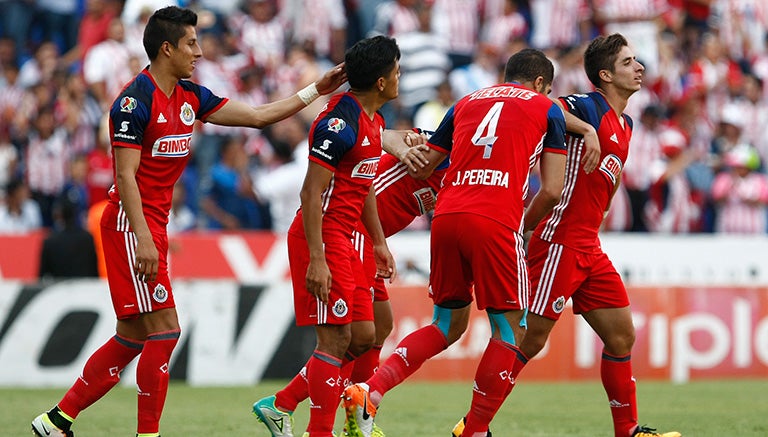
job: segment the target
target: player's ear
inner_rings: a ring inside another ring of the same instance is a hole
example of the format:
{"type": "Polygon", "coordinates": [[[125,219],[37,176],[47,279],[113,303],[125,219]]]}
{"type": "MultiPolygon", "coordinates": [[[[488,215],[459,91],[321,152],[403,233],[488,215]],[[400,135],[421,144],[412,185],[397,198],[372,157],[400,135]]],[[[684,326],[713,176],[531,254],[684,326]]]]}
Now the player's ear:
{"type": "Polygon", "coordinates": [[[377,79],[376,86],[377,90],[381,93],[384,89],[386,84],[386,80],[384,77],[380,77],[377,79]]]}
{"type": "Polygon", "coordinates": [[[164,41],[161,45],[160,48],[160,52],[164,54],[165,55],[170,57],[171,53],[172,44],[168,41],[164,41]]]}
{"type": "Polygon", "coordinates": [[[606,82],[611,82],[612,76],[611,72],[608,70],[600,70],[599,75],[600,79],[606,82]]]}
{"type": "Polygon", "coordinates": [[[546,89],[546,85],[545,80],[543,76],[537,76],[533,83],[533,89],[537,92],[541,94],[545,94],[546,89]]]}

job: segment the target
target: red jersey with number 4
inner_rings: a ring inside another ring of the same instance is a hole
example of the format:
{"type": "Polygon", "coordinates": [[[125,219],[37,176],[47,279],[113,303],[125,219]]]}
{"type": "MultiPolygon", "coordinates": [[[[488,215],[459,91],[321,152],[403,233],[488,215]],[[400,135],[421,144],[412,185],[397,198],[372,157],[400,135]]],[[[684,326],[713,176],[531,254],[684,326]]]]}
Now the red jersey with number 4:
{"type": "MultiPolygon", "coordinates": [[[[216,96],[206,88],[186,80],[179,80],[169,98],[157,85],[146,68],[126,86],[111,107],[109,121],[110,135],[112,146],[139,149],[141,153],[140,164],[135,175],[141,197],[143,212],[151,233],[165,233],[174,185],[183,171],[190,156],[193,127],[196,120],[202,120],[223,106],[228,100],[216,96]]],[[[109,192],[109,203],[105,210],[101,224],[123,232],[129,229],[127,220],[120,204],[119,186],[113,185],[109,192]]]]}
{"type": "Polygon", "coordinates": [[[620,118],[601,94],[597,92],[572,95],[560,99],[568,111],[594,127],[597,133],[601,149],[599,168],[587,175],[580,164],[583,154],[583,137],[567,136],[568,154],[563,194],[559,203],[545,219],[541,221],[535,232],[541,239],[583,251],[591,251],[600,250],[598,233],[603,219],[603,213],[608,208],[615,186],[620,179],[620,175],[627,158],[632,129],[632,119],[624,113],[620,118]]]}
{"type": "Polygon", "coordinates": [[[323,206],[323,236],[331,234],[350,238],[360,219],[364,202],[376,174],[382,150],[381,139],[385,124],[383,117],[377,111],[371,119],[352,93],[343,93],[334,96],[314,121],[309,134],[310,160],[326,168],[334,173],[328,187],[322,194],[323,206]]]}
{"type": "Polygon", "coordinates": [[[446,173],[435,211],[435,216],[453,213],[473,213],[495,220],[515,231],[521,231],[525,195],[528,191],[529,173],[542,151],[566,154],[564,140],[565,124],[563,111],[547,97],[534,91],[513,83],[506,83],[476,91],[459,100],[448,112],[428,143],[429,147],[450,154],[450,164],[446,173]]]}

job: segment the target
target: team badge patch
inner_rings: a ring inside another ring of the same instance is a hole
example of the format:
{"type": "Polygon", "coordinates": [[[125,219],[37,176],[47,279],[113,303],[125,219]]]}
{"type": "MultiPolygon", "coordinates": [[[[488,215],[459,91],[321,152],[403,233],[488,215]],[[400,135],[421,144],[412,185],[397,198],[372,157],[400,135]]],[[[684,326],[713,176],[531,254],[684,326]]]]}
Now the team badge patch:
{"type": "Polygon", "coordinates": [[[189,103],[185,102],[181,107],[180,116],[181,122],[190,127],[194,123],[195,117],[195,113],[192,107],[189,103]]]}
{"type": "Polygon", "coordinates": [[[553,311],[557,314],[561,313],[564,310],[565,306],[565,300],[563,296],[560,296],[553,302],[552,307],[553,311]]]}
{"type": "Polygon", "coordinates": [[[346,316],[348,312],[348,307],[346,303],[343,299],[338,299],[335,303],[332,308],[333,314],[337,317],[341,318],[346,316]]]}
{"type": "Polygon", "coordinates": [[[163,303],[167,300],[168,296],[168,292],[162,284],[158,283],[154,289],[153,295],[152,295],[154,300],[159,303],[163,303]]]}
{"type": "Polygon", "coordinates": [[[121,112],[130,113],[135,109],[136,109],[137,105],[135,98],[127,96],[126,96],[121,99],[120,104],[120,108],[121,112]]]}
{"type": "Polygon", "coordinates": [[[331,118],[328,122],[328,130],[333,132],[338,133],[346,127],[346,123],[343,119],[337,118],[331,118]]]}

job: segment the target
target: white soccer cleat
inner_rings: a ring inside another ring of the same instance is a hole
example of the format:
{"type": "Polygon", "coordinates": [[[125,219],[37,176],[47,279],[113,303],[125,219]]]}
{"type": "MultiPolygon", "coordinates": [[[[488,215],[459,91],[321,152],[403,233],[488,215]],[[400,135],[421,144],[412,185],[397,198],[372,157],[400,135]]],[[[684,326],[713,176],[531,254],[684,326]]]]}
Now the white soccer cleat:
{"type": "Polygon", "coordinates": [[[42,413],[32,421],[31,426],[33,434],[39,437],[74,437],[73,431],[64,431],[55,426],[50,420],[47,413],[42,413]]]}
{"type": "Polygon", "coordinates": [[[293,425],[293,418],[292,413],[284,412],[276,408],[275,403],[275,395],[263,398],[253,404],[253,413],[260,422],[264,423],[270,432],[272,437],[293,437],[292,429],[293,425]]]}

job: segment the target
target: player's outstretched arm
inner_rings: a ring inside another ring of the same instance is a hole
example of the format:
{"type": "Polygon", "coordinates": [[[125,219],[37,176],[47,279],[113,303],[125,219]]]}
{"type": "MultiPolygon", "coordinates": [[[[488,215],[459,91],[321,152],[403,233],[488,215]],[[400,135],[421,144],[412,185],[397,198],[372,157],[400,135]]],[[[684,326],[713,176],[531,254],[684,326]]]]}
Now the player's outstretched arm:
{"type": "Polygon", "coordinates": [[[207,117],[205,121],[219,125],[252,127],[260,129],[291,116],[303,109],[321,95],[329,94],[334,91],[346,81],[346,72],[343,64],[339,64],[326,72],[323,77],[290,97],[255,107],[239,101],[230,100],[217,111],[207,117]]]}
{"type": "Polygon", "coordinates": [[[424,153],[428,148],[425,144],[428,139],[427,134],[415,132],[414,130],[390,130],[388,129],[383,132],[382,139],[382,147],[388,153],[396,157],[413,172],[417,172],[421,168],[425,167],[428,163],[424,153]]]}

